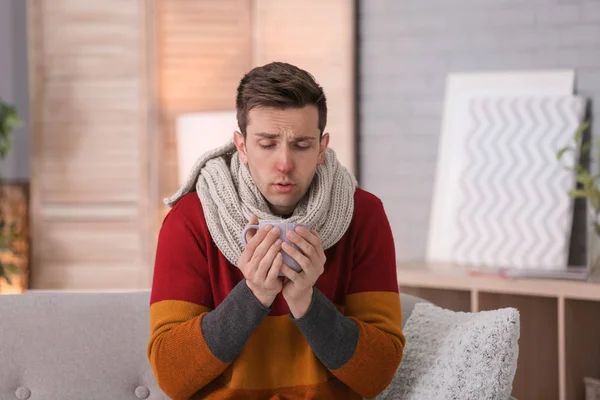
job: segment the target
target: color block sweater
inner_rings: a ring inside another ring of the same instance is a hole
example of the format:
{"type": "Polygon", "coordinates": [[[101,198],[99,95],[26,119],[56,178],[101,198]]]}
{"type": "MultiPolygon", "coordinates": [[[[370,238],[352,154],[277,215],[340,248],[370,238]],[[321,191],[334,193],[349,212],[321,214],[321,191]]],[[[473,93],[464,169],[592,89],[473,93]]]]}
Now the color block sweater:
{"type": "Polygon", "coordinates": [[[357,188],[355,195],[355,208],[351,225],[337,244],[327,250],[325,270],[316,283],[311,303],[305,315],[298,319],[293,318],[281,292],[270,308],[263,307],[249,289],[240,270],[227,260],[212,241],[197,194],[193,192],[183,197],[165,216],[159,235],[150,304],[151,334],[148,346],[148,357],[161,390],[174,399],[356,399],[374,397],[390,383],[402,357],[405,339],[401,331],[401,313],[396,274],[395,252],[391,230],[381,200],[366,191],[357,188]]]}

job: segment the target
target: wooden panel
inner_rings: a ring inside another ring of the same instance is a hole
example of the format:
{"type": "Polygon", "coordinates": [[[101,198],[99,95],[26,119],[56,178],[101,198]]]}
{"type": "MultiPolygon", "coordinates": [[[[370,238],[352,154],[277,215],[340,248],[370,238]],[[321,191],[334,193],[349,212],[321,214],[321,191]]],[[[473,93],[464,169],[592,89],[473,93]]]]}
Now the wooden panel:
{"type": "Polygon", "coordinates": [[[419,297],[429,301],[443,308],[455,311],[461,311],[466,312],[470,311],[470,293],[466,291],[440,289],[422,288],[418,287],[400,286],[400,292],[419,297]]]}
{"type": "Polygon", "coordinates": [[[566,400],[585,399],[585,387],[583,377],[600,378],[600,302],[565,299],[565,352],[566,362],[565,366],[566,380],[566,400]]]}
{"type": "Polygon", "coordinates": [[[310,72],[324,88],[328,103],[328,120],[326,129],[331,135],[330,145],[336,152],[341,163],[355,174],[354,98],[354,37],[353,26],[354,2],[345,0],[306,0],[302,1],[288,0],[254,0],[254,22],[253,65],[261,65],[274,61],[283,61],[292,63],[310,72]]]}
{"type": "Polygon", "coordinates": [[[62,222],[47,221],[46,226],[46,234],[38,243],[39,251],[43,252],[45,262],[55,265],[69,265],[104,264],[108,265],[128,263],[134,267],[139,261],[140,247],[137,230],[136,221],[128,222],[62,222]]]}
{"type": "Polygon", "coordinates": [[[45,263],[44,269],[37,271],[35,279],[44,283],[40,289],[47,290],[98,290],[102,291],[123,289],[124,290],[147,288],[140,284],[140,270],[138,266],[127,264],[95,264],[86,262],[81,264],[71,264],[68,268],[64,268],[64,264],[56,265],[58,264],[45,263]]]}
{"type": "Polygon", "coordinates": [[[558,353],[557,347],[558,341],[558,321],[557,298],[534,297],[479,292],[479,310],[491,310],[508,307],[516,307],[520,313],[520,322],[519,357],[516,374],[513,384],[513,391],[512,395],[518,399],[546,399],[550,400],[559,398],[558,353]]]}
{"type": "Polygon", "coordinates": [[[240,79],[251,67],[251,0],[245,0],[162,0],[157,3],[156,19],[158,92],[161,122],[160,193],[162,198],[172,195],[178,189],[175,121],[177,116],[182,113],[215,110],[230,110],[235,108],[236,89],[240,79]]]}
{"type": "Polygon", "coordinates": [[[148,199],[152,192],[152,171],[148,163],[152,138],[149,130],[150,108],[148,76],[149,69],[147,13],[154,2],[146,0],[89,2],[74,0],[60,0],[52,1],[30,0],[28,9],[32,126],[31,214],[32,218],[32,288],[39,289],[51,288],[74,289],[121,287],[124,283],[131,287],[146,287],[150,284],[148,261],[153,253],[150,245],[153,234],[148,216],[153,211],[148,199]]]}
{"type": "Polygon", "coordinates": [[[124,3],[109,0],[104,6],[92,5],[88,7],[74,1],[61,0],[56,2],[33,2],[41,24],[36,29],[36,41],[32,42],[36,52],[32,52],[44,70],[33,91],[40,96],[41,107],[35,109],[41,119],[40,130],[34,133],[34,153],[32,159],[44,176],[33,176],[34,189],[44,202],[73,202],[134,201],[139,197],[140,159],[139,150],[140,118],[145,111],[141,102],[142,82],[139,74],[142,60],[138,51],[142,37],[140,3],[135,1],[124,3]],[[95,69],[87,70],[76,64],[65,66],[51,62],[67,54],[77,54],[83,58],[86,51],[114,48],[127,49],[128,53],[117,52],[119,57],[105,56],[115,67],[123,66],[117,77],[106,73],[100,76],[95,69]],[[126,116],[129,124],[111,120],[111,114],[126,116]],[[76,114],[94,118],[92,123],[72,119],[76,114]],[[60,75],[53,74],[53,68],[59,68],[60,75]],[[124,15],[116,18],[120,11],[124,15]]]}

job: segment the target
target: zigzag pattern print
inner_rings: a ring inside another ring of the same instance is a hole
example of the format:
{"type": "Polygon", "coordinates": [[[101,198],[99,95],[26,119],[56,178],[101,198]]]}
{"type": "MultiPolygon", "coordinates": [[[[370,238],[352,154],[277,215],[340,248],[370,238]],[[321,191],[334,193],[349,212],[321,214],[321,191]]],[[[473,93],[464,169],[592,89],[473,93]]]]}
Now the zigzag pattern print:
{"type": "MultiPolygon", "coordinates": [[[[556,158],[557,150],[572,141],[573,135],[580,123],[584,105],[582,99],[575,97],[537,97],[489,97],[472,99],[469,106],[470,128],[466,137],[462,181],[458,190],[460,194],[456,225],[458,234],[453,247],[455,260],[459,263],[481,267],[531,268],[552,270],[563,269],[567,266],[572,216],[573,201],[568,197],[568,191],[575,187],[575,176],[563,168],[556,158]]],[[[572,165],[573,157],[563,160],[572,165]]]]}

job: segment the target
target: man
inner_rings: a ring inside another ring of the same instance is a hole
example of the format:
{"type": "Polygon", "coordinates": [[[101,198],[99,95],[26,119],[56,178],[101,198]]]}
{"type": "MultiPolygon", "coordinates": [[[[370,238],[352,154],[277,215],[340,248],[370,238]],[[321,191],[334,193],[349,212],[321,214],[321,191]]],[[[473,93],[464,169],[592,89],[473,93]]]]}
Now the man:
{"type": "Polygon", "coordinates": [[[273,63],[254,69],[244,76],[238,88],[236,102],[239,131],[234,134],[234,142],[206,154],[197,162],[189,181],[167,203],[172,206],[162,225],[158,243],[151,299],[151,335],[147,354],[160,388],[173,399],[201,398],[280,399],[330,399],[374,397],[388,386],[401,360],[405,339],[400,329],[401,315],[395,267],[395,250],[390,228],[381,200],[357,187],[355,179],[338,163],[334,151],[328,148],[329,134],[324,132],[327,114],[326,99],[322,89],[306,71],[285,63],[273,63]],[[307,224],[312,229],[298,228],[286,236],[298,249],[279,240],[279,229],[268,225],[250,236],[246,247],[240,235],[247,223],[282,221],[307,224]],[[299,273],[282,262],[281,250],[287,253],[303,268],[299,273]]]}

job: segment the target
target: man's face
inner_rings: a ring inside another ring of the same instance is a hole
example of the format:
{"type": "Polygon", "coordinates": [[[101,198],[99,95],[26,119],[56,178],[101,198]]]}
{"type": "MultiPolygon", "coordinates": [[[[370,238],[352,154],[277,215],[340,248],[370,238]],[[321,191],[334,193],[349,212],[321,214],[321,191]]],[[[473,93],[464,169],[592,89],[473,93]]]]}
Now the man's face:
{"type": "Polygon", "coordinates": [[[246,139],[237,131],[234,138],[242,162],[247,165],[255,183],[268,202],[272,212],[279,215],[290,215],[298,203],[308,190],[312,181],[318,164],[322,164],[330,136],[326,133],[319,141],[318,112],[316,106],[310,105],[302,108],[277,109],[273,108],[254,108],[249,111],[246,139]]]}

